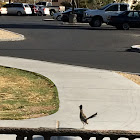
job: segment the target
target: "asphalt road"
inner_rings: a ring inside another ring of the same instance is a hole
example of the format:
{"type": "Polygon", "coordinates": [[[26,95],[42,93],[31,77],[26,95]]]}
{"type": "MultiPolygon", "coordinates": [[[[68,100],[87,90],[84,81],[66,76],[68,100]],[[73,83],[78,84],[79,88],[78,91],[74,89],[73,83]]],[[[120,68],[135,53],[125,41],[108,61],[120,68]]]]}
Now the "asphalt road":
{"type": "Polygon", "coordinates": [[[140,54],[137,52],[129,50],[132,45],[140,44],[140,29],[130,29],[129,31],[117,30],[113,27],[104,25],[100,28],[92,28],[88,25],[83,24],[75,25],[65,25],[61,22],[55,21],[44,21],[42,20],[50,17],[24,16],[20,17],[16,16],[0,16],[0,27],[8,30],[23,34],[27,40],[15,42],[0,42],[0,56],[7,56],[30,59],[67,64],[85,66],[102,69],[121,71],[125,72],[140,73],[140,54]]]}

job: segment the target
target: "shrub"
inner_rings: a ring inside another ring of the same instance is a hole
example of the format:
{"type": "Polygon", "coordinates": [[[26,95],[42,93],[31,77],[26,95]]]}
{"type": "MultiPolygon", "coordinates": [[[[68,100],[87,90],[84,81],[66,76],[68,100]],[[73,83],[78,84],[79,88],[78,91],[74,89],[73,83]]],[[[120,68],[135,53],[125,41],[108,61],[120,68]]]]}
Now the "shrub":
{"type": "Polygon", "coordinates": [[[140,10],[140,4],[139,4],[133,9],[136,10],[140,10]]]}

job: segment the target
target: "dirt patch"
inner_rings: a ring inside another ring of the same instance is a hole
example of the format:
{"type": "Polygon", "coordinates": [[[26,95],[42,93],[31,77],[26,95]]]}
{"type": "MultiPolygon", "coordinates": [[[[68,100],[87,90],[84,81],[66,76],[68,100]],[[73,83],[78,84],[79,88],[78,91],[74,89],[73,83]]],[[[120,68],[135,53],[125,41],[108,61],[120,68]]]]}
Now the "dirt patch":
{"type": "Polygon", "coordinates": [[[24,40],[24,36],[10,31],[6,30],[0,29],[0,41],[14,41],[18,40],[16,41],[20,40],[24,40]]]}

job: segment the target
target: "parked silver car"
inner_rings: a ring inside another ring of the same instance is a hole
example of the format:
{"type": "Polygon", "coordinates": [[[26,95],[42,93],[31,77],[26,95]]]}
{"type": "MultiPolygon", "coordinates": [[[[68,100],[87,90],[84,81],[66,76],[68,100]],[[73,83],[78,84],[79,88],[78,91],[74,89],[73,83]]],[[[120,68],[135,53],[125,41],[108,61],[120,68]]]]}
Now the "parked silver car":
{"type": "Polygon", "coordinates": [[[11,4],[7,4],[0,8],[1,15],[2,14],[11,14],[20,16],[22,15],[29,14],[27,15],[31,14],[32,14],[32,13],[31,9],[29,5],[25,3],[9,3],[11,4]]]}

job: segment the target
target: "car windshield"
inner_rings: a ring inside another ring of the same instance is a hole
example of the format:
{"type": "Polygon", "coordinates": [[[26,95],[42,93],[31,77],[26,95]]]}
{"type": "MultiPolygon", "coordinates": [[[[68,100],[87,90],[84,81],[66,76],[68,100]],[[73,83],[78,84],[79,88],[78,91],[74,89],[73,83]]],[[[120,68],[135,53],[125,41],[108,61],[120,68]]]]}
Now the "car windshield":
{"type": "Polygon", "coordinates": [[[107,4],[109,5],[106,5],[99,9],[99,10],[103,10],[107,8],[107,7],[111,5],[112,4],[107,4]]]}
{"type": "MultiPolygon", "coordinates": [[[[87,9],[88,8],[82,9],[84,8],[75,8],[74,10],[75,12],[80,11],[86,11],[87,9]]],[[[72,8],[71,8],[67,10],[62,13],[67,13],[72,11],[72,8]]]]}
{"type": "Polygon", "coordinates": [[[9,7],[6,5],[2,6],[5,7],[9,7]]]}
{"type": "Polygon", "coordinates": [[[24,7],[29,7],[29,5],[24,5],[24,7]]]}

